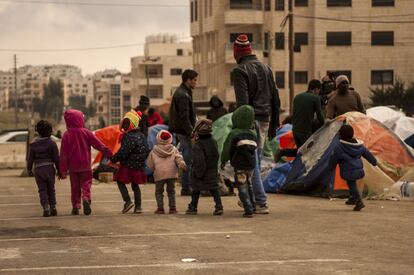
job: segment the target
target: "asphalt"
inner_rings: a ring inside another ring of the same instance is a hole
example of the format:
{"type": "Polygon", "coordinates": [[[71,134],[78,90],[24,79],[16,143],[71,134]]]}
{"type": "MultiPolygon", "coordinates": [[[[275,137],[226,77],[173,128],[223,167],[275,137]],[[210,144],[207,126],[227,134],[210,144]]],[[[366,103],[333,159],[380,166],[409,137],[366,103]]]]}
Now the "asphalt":
{"type": "Polygon", "coordinates": [[[92,193],[93,199],[91,216],[71,216],[69,180],[57,182],[58,217],[43,218],[33,178],[19,178],[19,170],[0,170],[0,274],[7,274],[312,274],[414,274],[414,218],[414,201],[366,201],[367,207],[361,212],[354,212],[340,200],[269,194],[268,199],[271,210],[270,215],[258,215],[251,219],[242,218],[242,210],[237,205],[237,197],[223,197],[224,216],[213,216],[213,201],[211,197],[204,197],[200,199],[198,216],[190,216],[183,214],[190,198],[177,196],[179,215],[155,215],[154,184],[142,186],[144,214],[120,214],[123,202],[115,184],[103,184],[93,185],[92,193]]]}

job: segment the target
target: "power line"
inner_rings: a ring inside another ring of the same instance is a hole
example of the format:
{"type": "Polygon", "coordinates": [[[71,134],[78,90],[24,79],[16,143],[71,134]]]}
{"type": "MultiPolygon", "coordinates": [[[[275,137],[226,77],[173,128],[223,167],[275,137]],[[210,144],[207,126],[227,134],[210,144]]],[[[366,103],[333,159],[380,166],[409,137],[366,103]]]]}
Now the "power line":
{"type": "Polygon", "coordinates": [[[86,6],[119,7],[140,7],[144,8],[148,7],[155,8],[188,8],[188,5],[178,4],[157,4],[131,3],[103,3],[85,2],[81,2],[77,1],[73,2],[66,2],[50,0],[41,1],[37,0],[22,0],[18,1],[14,0],[0,0],[0,2],[10,2],[16,4],[45,4],[73,6],[86,6]]]}
{"type": "Polygon", "coordinates": [[[295,15],[295,17],[307,19],[316,20],[332,21],[339,22],[358,23],[368,23],[393,24],[413,24],[414,22],[414,20],[408,21],[392,21],[372,20],[363,20],[347,19],[343,19],[324,17],[319,17],[300,15],[295,15]]]}

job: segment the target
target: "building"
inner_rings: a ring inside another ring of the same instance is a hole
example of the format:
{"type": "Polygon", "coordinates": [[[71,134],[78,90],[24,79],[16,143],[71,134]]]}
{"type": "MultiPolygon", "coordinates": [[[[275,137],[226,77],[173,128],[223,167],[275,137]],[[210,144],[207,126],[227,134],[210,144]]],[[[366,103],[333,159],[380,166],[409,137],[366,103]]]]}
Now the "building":
{"type": "Polygon", "coordinates": [[[7,88],[0,88],[0,111],[5,111],[9,109],[10,105],[9,100],[10,90],[7,88]]]}
{"type": "Polygon", "coordinates": [[[90,104],[94,102],[94,80],[90,77],[77,77],[73,78],[66,78],[62,79],[64,94],[64,106],[69,106],[70,102],[69,98],[72,96],[77,96],[82,97],[85,103],[85,106],[89,106],[90,104]]]}
{"type": "Polygon", "coordinates": [[[29,77],[33,78],[37,78],[46,77],[63,79],[66,78],[82,78],[81,69],[75,66],[69,65],[58,64],[56,65],[47,65],[35,66],[27,65],[19,68],[18,71],[19,74],[27,75],[29,77]]]}
{"type": "MultiPolygon", "coordinates": [[[[352,85],[362,95],[364,102],[369,103],[370,88],[393,84],[397,78],[407,82],[414,80],[413,70],[414,58],[414,24],[402,24],[397,21],[410,21],[409,17],[398,16],[414,10],[414,1],[376,0],[357,1],[347,0],[294,0],[294,31],[295,47],[294,78],[296,94],[306,90],[308,81],[314,78],[321,79],[329,70],[348,75],[352,85]],[[382,21],[389,21],[395,23],[377,23],[382,21]]],[[[288,77],[289,63],[288,40],[288,25],[280,27],[288,13],[288,0],[190,0],[190,18],[194,52],[193,56],[194,68],[200,72],[199,83],[207,87],[209,96],[216,91],[225,100],[234,101],[231,73],[236,64],[233,57],[232,43],[240,33],[247,33],[259,58],[272,66],[280,93],[283,108],[288,110],[288,77]]]]}
{"type": "MultiPolygon", "coordinates": [[[[151,105],[162,105],[167,99],[171,97],[173,92],[181,83],[181,74],[185,69],[192,68],[193,64],[192,53],[192,47],[191,42],[178,42],[177,36],[169,35],[154,35],[146,38],[146,43],[144,49],[144,56],[131,57],[131,68],[132,94],[134,99],[142,95],[147,95],[151,101],[151,105]]],[[[194,96],[197,97],[197,91],[194,96]]]]}
{"type": "Polygon", "coordinates": [[[36,77],[26,77],[24,81],[24,85],[19,92],[19,100],[21,100],[23,104],[23,108],[27,111],[32,111],[33,104],[33,100],[36,98],[40,98],[39,99],[43,98],[44,92],[44,86],[48,84],[49,82],[49,77],[40,77],[34,76],[36,77]]]}

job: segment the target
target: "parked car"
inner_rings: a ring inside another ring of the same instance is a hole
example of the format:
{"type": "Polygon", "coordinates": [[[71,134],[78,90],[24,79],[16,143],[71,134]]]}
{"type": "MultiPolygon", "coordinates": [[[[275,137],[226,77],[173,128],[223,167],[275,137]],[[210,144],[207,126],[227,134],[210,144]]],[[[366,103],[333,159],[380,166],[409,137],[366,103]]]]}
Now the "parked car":
{"type": "MultiPolygon", "coordinates": [[[[0,144],[9,143],[22,142],[26,142],[27,140],[28,135],[28,131],[10,131],[0,135],[0,144]]],[[[57,141],[55,142],[60,141],[60,139],[52,135],[52,140],[57,141]]]]}

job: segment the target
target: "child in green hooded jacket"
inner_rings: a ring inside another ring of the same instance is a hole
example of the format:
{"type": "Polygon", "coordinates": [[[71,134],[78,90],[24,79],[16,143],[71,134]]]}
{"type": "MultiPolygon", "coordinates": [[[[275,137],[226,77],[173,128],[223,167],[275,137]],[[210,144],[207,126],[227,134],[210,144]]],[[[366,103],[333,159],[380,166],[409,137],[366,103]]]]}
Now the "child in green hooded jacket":
{"type": "Polygon", "coordinates": [[[253,218],[253,212],[255,207],[255,203],[251,180],[256,163],[255,152],[257,148],[257,134],[254,127],[254,109],[248,105],[243,105],[234,111],[232,118],[233,129],[229,134],[224,144],[221,159],[222,167],[229,160],[234,169],[235,175],[235,185],[237,186],[239,193],[239,197],[243,205],[245,213],[244,213],[243,217],[253,218]]]}

